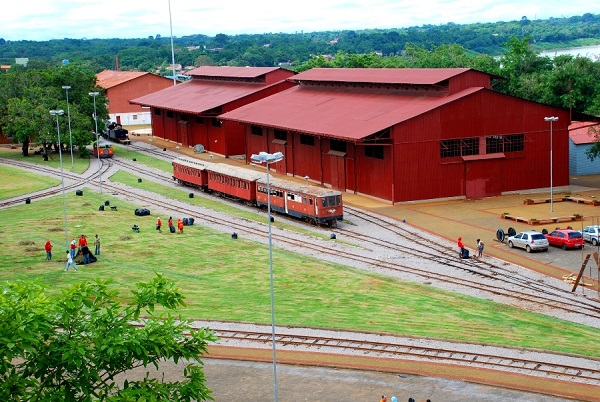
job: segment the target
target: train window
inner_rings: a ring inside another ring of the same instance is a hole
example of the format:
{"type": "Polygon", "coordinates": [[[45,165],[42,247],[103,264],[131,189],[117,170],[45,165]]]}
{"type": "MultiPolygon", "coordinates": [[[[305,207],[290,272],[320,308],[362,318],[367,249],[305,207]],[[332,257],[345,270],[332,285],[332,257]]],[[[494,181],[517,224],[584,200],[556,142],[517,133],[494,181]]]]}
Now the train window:
{"type": "Polygon", "coordinates": [[[288,197],[286,197],[290,200],[295,201],[295,195],[293,194],[288,193],[288,197]]]}
{"type": "Polygon", "coordinates": [[[336,198],[336,205],[339,205],[337,206],[341,205],[341,195],[337,195],[336,198]]]}
{"type": "Polygon", "coordinates": [[[307,198],[305,195],[303,198],[303,204],[306,204],[307,202],[307,198]]]}
{"type": "Polygon", "coordinates": [[[311,197],[309,200],[309,203],[312,207],[313,203],[313,199],[311,197]]]}
{"type": "Polygon", "coordinates": [[[322,205],[323,207],[327,207],[328,206],[327,203],[327,198],[325,197],[323,198],[322,199],[322,205]]]}

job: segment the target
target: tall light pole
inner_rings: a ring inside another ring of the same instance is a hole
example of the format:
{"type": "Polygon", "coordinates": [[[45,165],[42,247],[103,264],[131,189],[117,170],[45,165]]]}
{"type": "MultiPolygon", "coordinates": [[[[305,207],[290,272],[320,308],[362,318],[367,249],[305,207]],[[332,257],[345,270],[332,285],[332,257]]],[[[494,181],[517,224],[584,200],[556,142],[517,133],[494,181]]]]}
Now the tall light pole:
{"type": "Polygon", "coordinates": [[[553,209],[553,122],[558,121],[559,118],[554,116],[549,117],[545,117],[544,119],[546,122],[550,122],[550,203],[551,207],[550,212],[554,212],[553,209]]]}
{"type": "Polygon", "coordinates": [[[69,103],[68,90],[71,89],[71,86],[62,86],[62,89],[66,90],[66,97],[68,113],[68,122],[70,141],[70,149],[72,164],[72,169],[74,168],[73,149],[72,138],[72,134],[70,116],[70,107],[69,103]]]}
{"type": "Polygon", "coordinates": [[[62,149],[60,136],[59,117],[64,114],[64,110],[50,110],[50,114],[53,116],[56,116],[57,129],[58,139],[59,155],[61,172],[62,194],[63,198],[63,202],[64,220],[65,230],[66,250],[69,251],[69,240],[67,220],[66,203],[65,189],[64,182],[64,175],[62,159],[62,149]]]}
{"type": "Polygon", "coordinates": [[[172,26],[171,9],[171,4],[170,0],[168,1],[169,11],[170,26],[171,42],[172,63],[173,79],[173,84],[174,86],[178,83],[177,82],[174,53],[173,34],[172,26]]]}
{"type": "Polygon", "coordinates": [[[267,196],[268,218],[268,232],[269,254],[270,289],[271,307],[272,344],[273,364],[274,397],[274,401],[278,402],[277,370],[276,367],[276,351],[275,328],[275,315],[274,292],[274,279],[273,268],[272,245],[271,209],[270,196],[270,184],[269,165],[283,160],[284,155],[280,152],[272,154],[265,152],[261,152],[258,154],[253,154],[251,157],[252,162],[261,164],[266,163],[267,183],[267,196]]]}
{"type": "MultiPolygon", "coordinates": [[[[89,95],[93,96],[94,102],[94,110],[95,130],[97,146],[99,146],[98,129],[97,117],[96,102],[96,98],[99,94],[99,92],[90,92],[89,95]]],[[[100,192],[102,195],[101,172],[101,166],[100,153],[99,151],[97,152],[98,156],[98,164],[99,182],[99,186],[100,192]]]]}

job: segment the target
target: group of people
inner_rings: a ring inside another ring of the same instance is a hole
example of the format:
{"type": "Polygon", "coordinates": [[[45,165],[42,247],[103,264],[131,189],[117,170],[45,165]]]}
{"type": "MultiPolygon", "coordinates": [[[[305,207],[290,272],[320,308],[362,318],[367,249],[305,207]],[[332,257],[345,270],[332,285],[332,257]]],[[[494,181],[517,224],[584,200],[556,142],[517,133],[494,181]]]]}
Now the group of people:
{"type": "MultiPolygon", "coordinates": [[[[386,396],[382,396],[380,400],[380,402],[387,402],[388,400],[386,396]]],[[[391,402],[398,402],[398,401],[397,397],[393,396],[391,398],[391,402]]],[[[411,398],[408,399],[408,402],[415,402],[415,399],[411,397],[411,398]]],[[[429,399],[427,399],[427,402],[431,402],[431,400],[429,399]]]]}
{"type": "MultiPolygon", "coordinates": [[[[469,254],[464,245],[460,236],[457,241],[457,245],[459,254],[459,257],[463,259],[469,258],[469,254]]],[[[478,259],[482,257],[484,248],[484,243],[480,240],[482,239],[477,239],[476,244],[476,253],[473,257],[473,258],[478,259]]]]}
{"type": "MultiPolygon", "coordinates": [[[[184,226],[182,219],[178,218],[177,223],[177,230],[178,228],[180,234],[183,234],[184,226]]],[[[172,217],[169,217],[168,222],[168,226],[171,233],[175,233],[175,227],[173,226],[173,222],[172,217]]],[[[158,230],[160,234],[161,232],[162,234],[162,222],[160,217],[158,217],[156,225],[156,230],[158,230]]]]}
{"type": "MultiPolygon", "coordinates": [[[[67,261],[65,271],[68,271],[70,267],[77,271],[78,269],[73,259],[81,252],[84,264],[88,264],[92,262],[91,256],[91,252],[88,246],[88,241],[86,235],[81,234],[77,242],[75,238],[73,238],[70,244],[70,250],[66,250],[67,261]]],[[[47,240],[44,247],[46,254],[46,260],[48,261],[52,260],[52,250],[53,246],[50,240],[47,240]]],[[[101,242],[98,234],[95,235],[94,246],[95,246],[94,255],[99,255],[101,242]]]]}

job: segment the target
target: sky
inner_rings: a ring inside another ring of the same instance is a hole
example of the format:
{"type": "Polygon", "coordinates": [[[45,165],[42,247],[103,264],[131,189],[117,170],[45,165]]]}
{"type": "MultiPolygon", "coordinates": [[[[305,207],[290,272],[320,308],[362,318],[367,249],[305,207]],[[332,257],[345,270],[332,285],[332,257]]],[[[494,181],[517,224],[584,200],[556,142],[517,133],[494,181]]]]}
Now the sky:
{"type": "Polygon", "coordinates": [[[281,0],[169,0],[155,0],[26,0],[22,3],[13,0],[3,2],[0,18],[0,38],[13,41],[24,40],[42,41],[67,38],[79,39],[108,38],[145,38],[159,34],[168,38],[172,34],[176,37],[198,34],[213,36],[220,33],[228,35],[247,34],[312,32],[319,31],[401,28],[425,25],[462,24],[519,20],[524,16],[531,20],[566,17],[599,12],[589,0],[363,0],[307,0],[292,2],[281,0]]]}

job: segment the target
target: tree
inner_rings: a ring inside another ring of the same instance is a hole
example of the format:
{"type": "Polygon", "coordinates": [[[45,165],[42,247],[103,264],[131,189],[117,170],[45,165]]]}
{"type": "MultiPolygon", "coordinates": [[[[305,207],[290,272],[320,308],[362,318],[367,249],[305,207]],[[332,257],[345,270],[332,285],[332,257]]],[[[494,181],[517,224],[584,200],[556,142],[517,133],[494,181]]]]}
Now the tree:
{"type": "Polygon", "coordinates": [[[214,333],[206,328],[189,332],[188,322],[179,320],[170,313],[163,317],[155,313],[155,306],[160,306],[170,312],[185,305],[182,295],[172,282],[158,274],[150,282],[137,284],[130,304],[122,306],[117,291],[109,290],[110,281],[100,280],[76,284],[66,289],[57,297],[46,294],[41,286],[31,282],[18,282],[5,284],[0,300],[0,401],[126,401],[149,400],[199,401],[212,399],[203,374],[201,358],[206,352],[208,343],[216,340],[214,333]],[[160,362],[167,359],[192,361],[183,370],[183,381],[171,381],[146,377],[139,381],[126,381],[120,386],[114,377],[136,367],[159,366],[160,362]],[[147,316],[142,327],[132,324],[139,321],[142,314],[147,316]]]}

